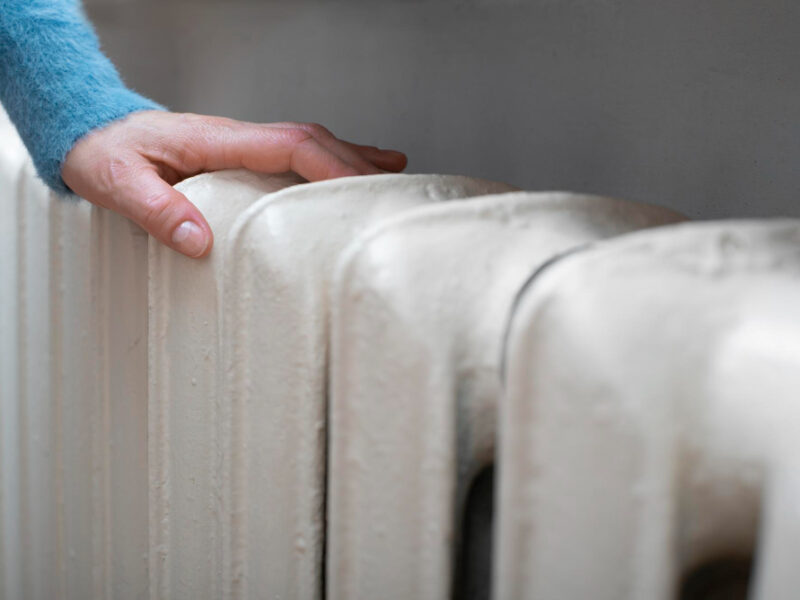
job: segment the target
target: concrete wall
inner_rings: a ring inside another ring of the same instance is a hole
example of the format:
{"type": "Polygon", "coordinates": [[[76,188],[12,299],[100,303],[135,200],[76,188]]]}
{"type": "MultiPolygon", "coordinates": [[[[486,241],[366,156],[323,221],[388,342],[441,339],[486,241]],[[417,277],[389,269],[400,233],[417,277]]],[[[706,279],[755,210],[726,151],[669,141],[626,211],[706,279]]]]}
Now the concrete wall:
{"type": "Polygon", "coordinates": [[[654,0],[643,2],[612,0],[382,0],[215,1],[211,0],[87,0],[87,9],[97,25],[106,49],[131,85],[178,110],[217,114],[255,121],[318,120],[344,138],[402,149],[410,155],[409,171],[462,173],[505,181],[527,189],[569,189],[667,205],[697,217],[800,215],[800,4],[789,0],[654,0]]]}

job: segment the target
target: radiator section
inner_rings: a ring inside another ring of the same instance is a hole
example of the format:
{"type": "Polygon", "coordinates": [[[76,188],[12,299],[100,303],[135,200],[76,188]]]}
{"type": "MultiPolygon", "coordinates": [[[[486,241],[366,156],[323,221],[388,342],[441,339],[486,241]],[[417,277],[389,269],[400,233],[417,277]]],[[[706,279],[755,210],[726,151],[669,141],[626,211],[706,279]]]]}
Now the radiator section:
{"type": "Polygon", "coordinates": [[[728,560],[751,561],[755,567],[750,597],[769,600],[796,597],[799,571],[789,566],[800,547],[796,456],[800,429],[800,222],[786,221],[688,224],[628,235],[562,259],[537,276],[524,293],[512,317],[507,352],[506,397],[501,409],[499,468],[500,483],[495,588],[496,599],[525,598],[669,599],[679,597],[681,582],[698,569],[728,560]]]}
{"type": "Polygon", "coordinates": [[[325,454],[329,292],[336,261],[351,241],[372,224],[413,207],[455,198],[513,189],[508,186],[463,177],[384,175],[303,185],[263,198],[240,217],[225,248],[226,269],[224,307],[225,398],[229,409],[222,417],[231,465],[225,480],[231,501],[229,539],[231,588],[235,596],[258,598],[266,588],[277,597],[320,598],[322,589],[325,483],[325,454]]]}
{"type": "Polygon", "coordinates": [[[340,270],[336,296],[332,351],[330,496],[328,574],[329,598],[450,598],[463,504],[474,476],[494,460],[496,412],[501,390],[498,368],[504,325],[515,294],[530,272],[568,248],[638,228],[673,222],[682,218],[668,211],[599,197],[521,192],[419,208],[380,225],[353,244],[340,270]]]}
{"type": "Polygon", "coordinates": [[[146,452],[147,322],[146,235],[123,219],[74,199],[56,199],[39,181],[13,128],[6,120],[0,126],[4,142],[0,162],[0,201],[3,211],[0,260],[0,466],[0,598],[39,598],[142,597],[147,592],[147,461],[146,452]]]}
{"type": "Polygon", "coordinates": [[[177,186],[204,213],[215,235],[215,247],[208,259],[198,261],[184,257],[152,240],[149,253],[150,301],[149,336],[149,379],[148,424],[150,572],[151,598],[230,598],[232,576],[228,569],[230,548],[226,546],[234,516],[230,513],[232,501],[227,483],[232,469],[230,451],[227,445],[230,400],[223,393],[222,325],[225,261],[224,248],[236,219],[262,197],[300,181],[290,175],[262,176],[242,171],[200,175],[177,186]]]}

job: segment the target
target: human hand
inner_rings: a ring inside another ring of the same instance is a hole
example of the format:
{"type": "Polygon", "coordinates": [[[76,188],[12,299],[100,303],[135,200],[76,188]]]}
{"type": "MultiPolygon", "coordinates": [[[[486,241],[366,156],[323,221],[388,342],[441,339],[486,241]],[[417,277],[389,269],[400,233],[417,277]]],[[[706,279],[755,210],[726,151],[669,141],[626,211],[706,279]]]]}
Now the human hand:
{"type": "Polygon", "coordinates": [[[213,241],[212,231],[200,211],[182,194],[171,186],[197,173],[233,168],[243,168],[266,173],[293,171],[310,181],[340,177],[402,171],[406,165],[406,156],[399,152],[354,144],[338,139],[325,128],[317,124],[295,123],[254,124],[217,117],[142,110],[90,133],[74,144],[62,166],[62,179],[72,191],[93,203],[126,216],[164,244],[190,257],[203,257],[210,251],[213,241]]]}

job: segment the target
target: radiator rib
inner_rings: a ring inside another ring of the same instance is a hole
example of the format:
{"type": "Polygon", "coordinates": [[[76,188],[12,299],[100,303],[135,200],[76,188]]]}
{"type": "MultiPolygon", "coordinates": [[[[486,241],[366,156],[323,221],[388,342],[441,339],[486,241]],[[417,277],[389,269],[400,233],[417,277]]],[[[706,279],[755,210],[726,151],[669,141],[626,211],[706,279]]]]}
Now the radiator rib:
{"type": "Polygon", "coordinates": [[[224,297],[226,373],[225,397],[229,400],[228,426],[231,458],[230,482],[230,579],[234,597],[257,598],[265,589],[275,597],[320,598],[324,515],[324,466],[329,288],[337,258],[357,235],[369,225],[408,208],[437,201],[512,188],[463,177],[384,175],[303,185],[265,197],[240,217],[225,248],[226,276],[224,297]]]}
{"type": "Polygon", "coordinates": [[[420,208],[383,223],[354,244],[342,266],[336,298],[333,337],[329,538],[328,598],[448,598],[452,595],[451,581],[463,505],[474,475],[494,460],[495,411],[501,391],[498,369],[505,318],[517,291],[532,269],[574,245],[638,228],[674,222],[682,217],[669,211],[602,198],[562,194],[538,194],[522,192],[420,208]]]}
{"type": "Polygon", "coordinates": [[[800,426],[800,378],[800,222],[776,221],[687,224],[624,236],[598,245],[590,252],[575,253],[552,266],[528,289],[513,318],[508,350],[507,393],[501,412],[499,515],[494,598],[534,599],[578,598],[667,600],[678,596],[680,581],[695,569],[722,559],[756,559],[757,598],[787,598],[796,594],[798,574],[783,562],[800,547],[800,515],[786,506],[797,501],[796,473],[791,468],[800,426]]]}

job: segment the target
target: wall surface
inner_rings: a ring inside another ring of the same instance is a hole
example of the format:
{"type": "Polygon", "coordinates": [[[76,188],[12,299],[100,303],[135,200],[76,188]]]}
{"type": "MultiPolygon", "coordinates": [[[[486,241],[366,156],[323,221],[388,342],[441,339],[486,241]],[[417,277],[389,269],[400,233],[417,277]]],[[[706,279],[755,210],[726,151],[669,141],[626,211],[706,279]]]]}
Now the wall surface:
{"type": "Polygon", "coordinates": [[[602,194],[666,205],[696,217],[800,215],[800,4],[789,0],[656,0],[645,2],[614,0],[327,0],[260,1],[168,0],[85,0],[106,48],[130,84],[177,110],[224,115],[253,121],[304,120],[321,122],[344,138],[402,149],[410,155],[410,172],[462,173],[507,182],[531,190],[561,189],[602,194]]]}

